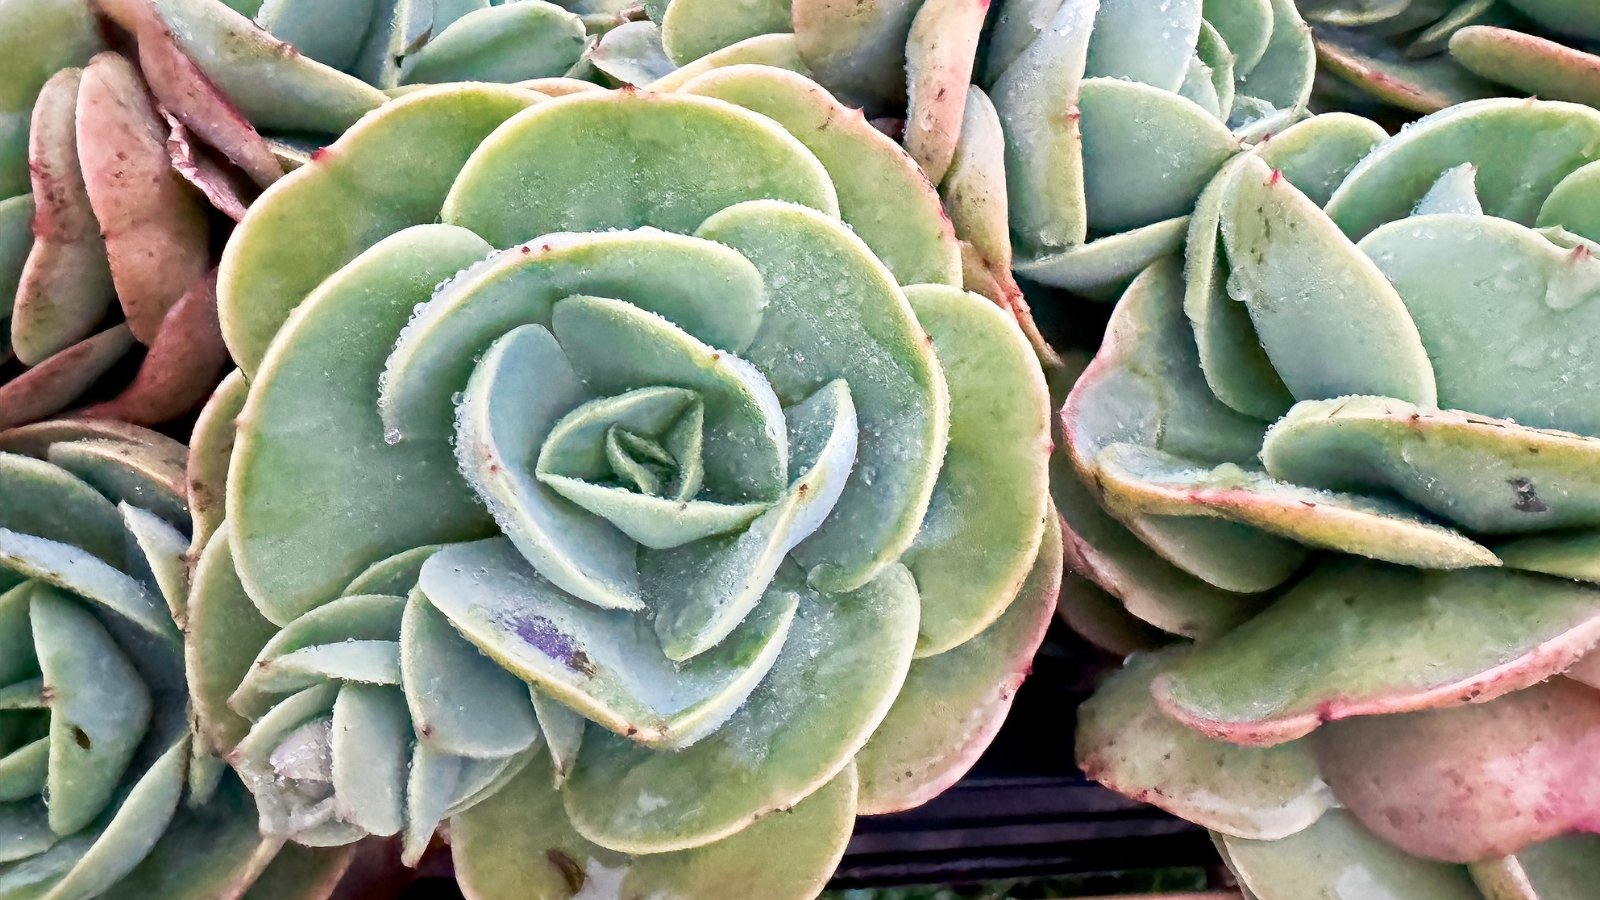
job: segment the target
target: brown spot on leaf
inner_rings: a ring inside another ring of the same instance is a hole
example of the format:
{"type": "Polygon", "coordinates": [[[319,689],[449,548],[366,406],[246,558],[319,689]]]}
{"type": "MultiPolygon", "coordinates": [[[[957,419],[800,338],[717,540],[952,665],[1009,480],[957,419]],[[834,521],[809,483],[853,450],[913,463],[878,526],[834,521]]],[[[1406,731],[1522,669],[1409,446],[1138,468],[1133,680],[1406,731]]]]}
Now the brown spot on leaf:
{"type": "Polygon", "coordinates": [[[546,851],[546,858],[558,871],[572,893],[576,894],[582,890],[586,881],[586,875],[582,868],[572,856],[559,848],[551,848],[546,851]]]}

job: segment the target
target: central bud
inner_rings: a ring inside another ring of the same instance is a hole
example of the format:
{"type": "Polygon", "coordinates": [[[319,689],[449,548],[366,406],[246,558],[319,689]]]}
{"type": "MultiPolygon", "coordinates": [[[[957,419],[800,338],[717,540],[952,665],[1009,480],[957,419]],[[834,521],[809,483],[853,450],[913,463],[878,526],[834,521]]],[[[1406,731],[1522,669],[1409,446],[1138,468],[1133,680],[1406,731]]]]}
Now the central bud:
{"type": "Polygon", "coordinates": [[[696,390],[668,386],[642,388],[583,403],[559,421],[538,450],[535,472],[539,480],[570,501],[603,518],[644,546],[665,549],[744,526],[761,511],[758,504],[717,505],[725,514],[701,518],[694,527],[666,533],[651,524],[662,505],[682,511],[701,494],[705,483],[704,446],[705,404],[696,390]]]}

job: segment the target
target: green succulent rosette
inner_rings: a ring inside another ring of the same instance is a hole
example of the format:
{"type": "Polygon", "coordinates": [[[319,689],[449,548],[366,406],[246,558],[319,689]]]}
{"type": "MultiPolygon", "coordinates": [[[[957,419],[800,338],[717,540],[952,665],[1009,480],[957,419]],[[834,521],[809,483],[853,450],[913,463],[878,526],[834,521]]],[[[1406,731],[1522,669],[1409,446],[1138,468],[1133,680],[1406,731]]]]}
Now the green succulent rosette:
{"type": "Polygon", "coordinates": [[[1308,30],[1291,0],[1151,3],[1144,0],[1008,0],[999,7],[979,75],[1004,127],[1004,158],[1011,233],[1016,245],[1016,273],[1035,282],[1096,299],[1113,300],[1145,266],[1180,249],[1189,214],[1202,190],[1221,166],[1243,148],[1281,131],[1305,114],[1316,59],[1308,30]]]}
{"type": "Polygon", "coordinates": [[[1600,105],[1600,10],[1586,0],[1474,0],[1460,3],[1443,0],[1390,0],[1378,3],[1343,0],[1301,0],[1301,11],[1314,26],[1319,59],[1331,76],[1325,83],[1328,103],[1350,108],[1388,105],[1415,112],[1432,113],[1457,103],[1500,95],[1534,95],[1544,99],[1600,105]]]}
{"type": "Polygon", "coordinates": [[[1202,195],[1190,224],[1186,260],[1166,259],[1143,272],[1120,301],[1100,353],[1079,378],[1061,414],[1064,450],[1052,489],[1069,525],[1068,561],[1095,586],[1074,585],[1063,605],[1107,643],[1140,652],[1082,709],[1077,756],[1092,777],[1209,827],[1254,897],[1566,898],[1586,895],[1597,870],[1593,753],[1600,730],[1593,647],[1600,636],[1595,527],[1600,524],[1600,420],[1593,403],[1592,315],[1600,295],[1593,193],[1600,172],[1600,112],[1571,103],[1489,99],[1452,107],[1385,139],[1374,125],[1346,114],[1314,117],[1227,164],[1202,195]]]}
{"type": "Polygon", "coordinates": [[[210,898],[241,895],[256,885],[283,899],[326,895],[348,862],[348,852],[282,850],[283,841],[261,838],[248,791],[221,767],[192,760],[181,628],[188,616],[186,448],[154,432],[111,422],[56,421],[0,432],[0,898],[210,898]]]}
{"type": "Polygon", "coordinates": [[[994,734],[1049,620],[1061,568],[1059,528],[1046,496],[1048,389],[1021,329],[994,304],[962,290],[959,248],[933,187],[905,151],[809,79],[779,68],[729,65],[665,91],[585,91],[555,98],[514,86],[458,85],[412,92],[385,106],[261,197],[226,250],[220,280],[224,332],[240,366],[202,419],[195,450],[207,529],[189,632],[200,740],[235,766],[256,795],[263,833],[315,847],[396,834],[413,863],[445,821],[465,890],[480,897],[570,896],[610,881],[656,896],[813,896],[833,869],[856,816],[917,805],[959,777],[994,734]]]}

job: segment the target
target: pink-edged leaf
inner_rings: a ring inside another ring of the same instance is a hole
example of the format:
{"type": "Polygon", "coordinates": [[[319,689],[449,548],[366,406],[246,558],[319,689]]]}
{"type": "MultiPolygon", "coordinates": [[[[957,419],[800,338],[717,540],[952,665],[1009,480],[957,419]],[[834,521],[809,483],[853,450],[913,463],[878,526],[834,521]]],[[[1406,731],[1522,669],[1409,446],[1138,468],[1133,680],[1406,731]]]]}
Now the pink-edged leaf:
{"type": "Polygon", "coordinates": [[[1313,740],[1320,768],[1339,801],[1375,834],[1413,855],[1452,862],[1469,862],[1516,853],[1531,844],[1569,833],[1600,831],[1600,743],[1600,693],[1567,679],[1556,679],[1485,703],[1399,716],[1352,720],[1328,727],[1313,740]]]}
{"type": "Polygon", "coordinates": [[[43,86],[33,111],[29,139],[29,164],[35,207],[33,226],[35,240],[20,277],[12,315],[11,338],[13,352],[24,365],[36,365],[88,336],[103,317],[114,295],[105,247],[85,186],[76,146],[75,114],[83,70],[69,69],[57,73],[43,86]]]}
{"type": "Polygon", "coordinates": [[[257,185],[265,187],[283,176],[284,170],[269,146],[255,128],[182,49],[172,33],[153,8],[143,4],[129,4],[128,16],[134,20],[141,69],[159,104],[202,140],[219,151],[246,173],[257,185]]]}
{"type": "Polygon", "coordinates": [[[134,379],[122,393],[108,401],[86,408],[81,415],[92,418],[111,418],[142,425],[152,425],[173,419],[197,407],[209,395],[229,361],[219,326],[216,299],[216,274],[213,270],[191,287],[167,314],[149,352],[134,379]]]}
{"type": "Polygon", "coordinates": [[[1058,369],[1063,365],[1062,358],[1041,333],[1034,318],[1028,301],[1012,275],[1008,263],[997,263],[987,258],[972,244],[964,240],[960,242],[962,266],[963,288],[986,298],[1011,314],[1017,321],[1042,364],[1047,370],[1058,369]]]}
{"type": "Polygon", "coordinates": [[[1591,650],[1563,673],[1568,678],[1596,689],[1600,691],[1600,652],[1591,650]]]}
{"type": "Polygon", "coordinates": [[[1122,669],[1110,675],[1080,708],[1075,746],[1078,763],[1087,776],[1118,792],[1224,834],[1256,840],[1278,840],[1308,828],[1332,805],[1332,797],[1319,775],[1310,747],[1303,741],[1267,748],[1243,747],[1211,739],[1170,719],[1159,710],[1149,692],[1154,678],[1193,649],[1179,646],[1129,658],[1122,669]]]}
{"type": "Polygon", "coordinates": [[[935,184],[942,181],[955,155],[980,35],[990,6],[990,0],[927,0],[918,11],[912,25],[906,49],[908,107],[904,143],[907,150],[935,184]]]}
{"type": "Polygon", "coordinates": [[[1486,25],[1474,25],[1456,31],[1449,44],[1451,55],[1465,67],[1478,75],[1543,99],[1574,102],[1592,105],[1600,104],[1600,56],[1563,43],[1512,29],[1486,25]]]}
{"type": "Polygon", "coordinates": [[[1116,598],[1107,593],[1090,579],[1075,573],[1069,573],[1064,577],[1058,603],[1058,615],[1072,630],[1095,646],[1118,657],[1156,649],[1169,641],[1163,633],[1130,614],[1116,598]]]}
{"type": "Polygon", "coordinates": [[[53,355],[0,388],[0,429],[7,429],[44,419],[65,409],[128,352],[135,342],[126,325],[119,325],[77,343],[53,355]]]}
{"type": "Polygon", "coordinates": [[[1539,575],[1492,569],[1425,571],[1341,559],[1321,566],[1255,618],[1219,639],[1204,642],[1154,682],[1153,693],[1165,711],[1181,722],[1221,740],[1250,745],[1273,745],[1302,737],[1327,722],[1359,716],[1379,716],[1483,702],[1533,685],[1565,670],[1600,640],[1600,588],[1539,575]]]}
{"type": "Polygon", "coordinates": [[[259,190],[244,177],[237,168],[217,161],[206,148],[194,141],[188,129],[167,111],[163,110],[162,115],[169,129],[166,145],[173,169],[204,195],[213,207],[235,222],[241,221],[259,190]]]}
{"type": "Polygon", "coordinates": [[[933,799],[959,780],[993,741],[1012,706],[1018,688],[1030,673],[1033,659],[1049,628],[1064,569],[1059,519],[1053,512],[1033,567],[1010,606],[999,619],[974,638],[943,653],[913,661],[901,693],[884,721],[855,759],[860,779],[859,813],[865,816],[911,809],[933,799]]]}
{"type": "Polygon", "coordinates": [[[105,243],[117,296],[134,337],[146,345],[154,341],[166,315],[183,294],[210,267],[210,235],[206,215],[191,189],[174,173],[165,144],[166,131],[135,68],[115,52],[98,55],[84,71],[77,107],[77,144],[86,190],[105,243]]]}
{"type": "Polygon", "coordinates": [[[181,468],[188,451],[185,446],[172,438],[146,428],[112,420],[54,419],[0,431],[0,452],[15,453],[45,459],[51,446],[58,443],[81,441],[115,442],[132,445],[156,457],[176,460],[181,468]]]}

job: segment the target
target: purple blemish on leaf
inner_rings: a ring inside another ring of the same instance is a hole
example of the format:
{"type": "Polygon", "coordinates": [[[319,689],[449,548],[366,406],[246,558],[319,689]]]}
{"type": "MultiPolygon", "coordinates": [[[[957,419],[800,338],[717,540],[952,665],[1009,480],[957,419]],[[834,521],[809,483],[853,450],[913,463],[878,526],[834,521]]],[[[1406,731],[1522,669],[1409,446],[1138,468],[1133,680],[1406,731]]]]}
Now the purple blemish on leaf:
{"type": "Polygon", "coordinates": [[[595,674],[595,666],[585,652],[566,634],[545,617],[531,614],[516,615],[508,623],[517,636],[547,657],[557,660],[573,671],[588,677],[595,674]]]}

